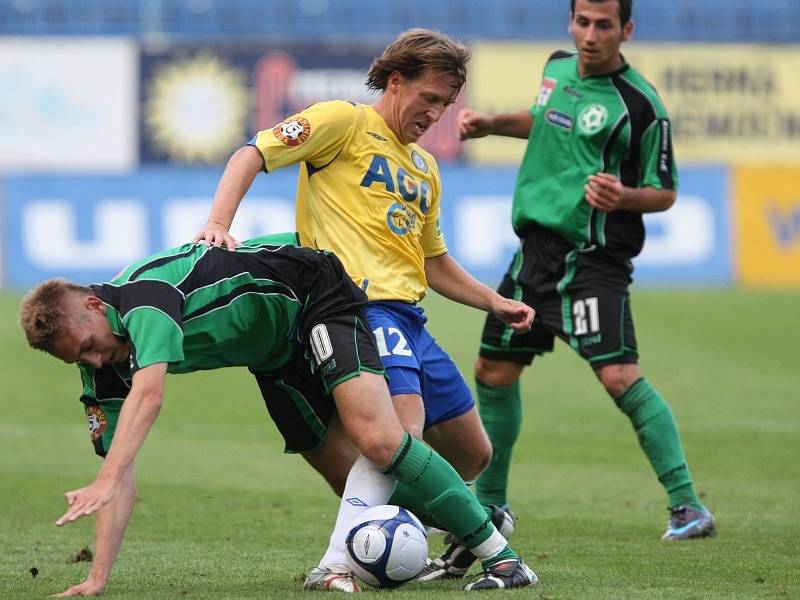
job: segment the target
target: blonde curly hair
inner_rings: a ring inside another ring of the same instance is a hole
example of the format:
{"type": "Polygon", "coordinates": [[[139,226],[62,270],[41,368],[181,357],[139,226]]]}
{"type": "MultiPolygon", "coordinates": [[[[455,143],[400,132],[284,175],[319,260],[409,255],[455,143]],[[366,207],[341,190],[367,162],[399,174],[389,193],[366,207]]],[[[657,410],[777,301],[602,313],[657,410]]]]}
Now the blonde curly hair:
{"type": "Polygon", "coordinates": [[[56,342],[64,335],[69,321],[65,308],[65,300],[68,294],[77,293],[87,297],[93,292],[90,288],[72,283],[62,278],[53,278],[39,284],[28,292],[21,301],[19,311],[19,322],[25,334],[28,344],[32,347],[54,355],[56,342]]]}

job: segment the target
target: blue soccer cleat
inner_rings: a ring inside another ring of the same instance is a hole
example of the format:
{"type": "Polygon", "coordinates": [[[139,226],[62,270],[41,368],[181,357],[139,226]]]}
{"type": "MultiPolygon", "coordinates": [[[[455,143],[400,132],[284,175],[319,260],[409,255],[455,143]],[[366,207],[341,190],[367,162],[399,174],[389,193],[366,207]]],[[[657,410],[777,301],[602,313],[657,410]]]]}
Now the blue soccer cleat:
{"type": "Polygon", "coordinates": [[[660,539],[668,541],[702,538],[716,535],[716,525],[714,517],[706,507],[697,508],[690,505],[683,505],[669,509],[671,513],[667,529],[660,539]]]}

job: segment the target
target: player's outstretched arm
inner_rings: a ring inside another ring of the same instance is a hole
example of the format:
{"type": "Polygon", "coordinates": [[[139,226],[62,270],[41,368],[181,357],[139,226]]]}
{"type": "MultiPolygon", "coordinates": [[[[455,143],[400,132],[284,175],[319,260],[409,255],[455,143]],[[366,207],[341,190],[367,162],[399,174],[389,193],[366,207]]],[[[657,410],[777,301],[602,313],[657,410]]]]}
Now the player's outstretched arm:
{"type": "Polygon", "coordinates": [[[193,237],[193,243],[203,243],[207,246],[213,245],[219,247],[223,246],[232,251],[240,243],[230,235],[229,230],[239,205],[241,201],[264,164],[260,152],[255,147],[247,145],[241,148],[234,153],[229,160],[217,188],[207,224],[193,237]]]}
{"type": "Polygon", "coordinates": [[[103,592],[107,584],[112,568],[121,546],[124,534],[135,504],[137,494],[134,475],[134,466],[131,465],[120,480],[119,488],[113,499],[96,513],[96,518],[94,540],[94,552],[91,571],[84,581],[69,588],[54,597],[87,596],[96,596],[103,592]]]}
{"type": "Polygon", "coordinates": [[[133,376],[131,390],[125,400],[121,409],[112,445],[96,478],[89,486],[68,492],[64,495],[70,507],[55,523],[59,526],[75,521],[82,517],[95,513],[110,502],[119,490],[121,481],[126,472],[131,466],[145,438],[161,409],[167,363],[157,363],[138,370],[133,376]]]}
{"type": "Polygon", "coordinates": [[[524,333],[530,330],[535,313],[532,308],[521,302],[505,298],[492,289],[475,279],[468,273],[447,253],[436,257],[425,259],[425,271],[427,282],[431,289],[453,301],[482,310],[493,313],[498,319],[511,326],[515,333],[524,333]]]}
{"type": "Polygon", "coordinates": [[[484,137],[488,135],[496,135],[528,139],[533,123],[533,117],[529,110],[512,113],[492,115],[478,112],[468,108],[460,109],[457,118],[457,124],[459,135],[461,140],[484,137]]]}

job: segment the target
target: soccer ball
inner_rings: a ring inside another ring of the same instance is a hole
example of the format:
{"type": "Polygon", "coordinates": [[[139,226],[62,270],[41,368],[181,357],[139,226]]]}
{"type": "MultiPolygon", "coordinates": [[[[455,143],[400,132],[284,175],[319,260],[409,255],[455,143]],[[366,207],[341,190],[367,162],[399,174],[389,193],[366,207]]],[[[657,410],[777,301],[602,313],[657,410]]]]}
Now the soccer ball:
{"type": "Polygon", "coordinates": [[[379,505],[367,510],[354,520],[346,539],[346,546],[350,566],[358,578],[372,586],[382,588],[397,587],[417,576],[425,565],[428,554],[427,536],[423,524],[411,512],[401,507],[390,505],[379,505]]]}

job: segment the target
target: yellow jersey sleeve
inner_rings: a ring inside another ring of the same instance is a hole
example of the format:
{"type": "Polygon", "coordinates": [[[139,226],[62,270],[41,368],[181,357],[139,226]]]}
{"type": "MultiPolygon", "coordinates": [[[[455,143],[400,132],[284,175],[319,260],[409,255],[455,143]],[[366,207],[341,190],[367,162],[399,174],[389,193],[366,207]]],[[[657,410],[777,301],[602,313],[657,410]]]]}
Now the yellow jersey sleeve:
{"type": "Polygon", "coordinates": [[[251,143],[261,152],[267,171],[272,171],[291,164],[306,162],[313,168],[322,168],[336,158],[351,135],[356,121],[356,110],[354,105],[348,102],[337,100],[315,104],[275,125],[272,129],[259,132],[251,143]]]}
{"type": "Polygon", "coordinates": [[[432,195],[431,208],[429,212],[426,216],[425,222],[421,234],[421,245],[425,258],[434,258],[443,254],[447,253],[447,247],[439,224],[441,195],[440,184],[441,179],[438,171],[438,167],[431,157],[430,164],[433,165],[434,176],[432,179],[432,195]]]}

